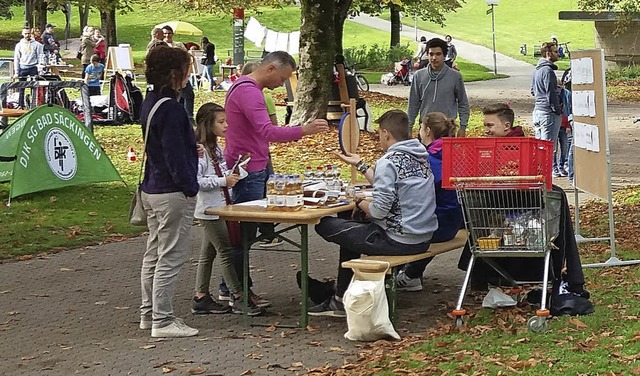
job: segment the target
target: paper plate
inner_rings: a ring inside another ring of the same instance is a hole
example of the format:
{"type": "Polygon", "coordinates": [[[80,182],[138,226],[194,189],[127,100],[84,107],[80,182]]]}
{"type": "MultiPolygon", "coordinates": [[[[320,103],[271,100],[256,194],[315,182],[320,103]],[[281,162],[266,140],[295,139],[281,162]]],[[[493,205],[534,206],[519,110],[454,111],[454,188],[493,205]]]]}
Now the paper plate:
{"type": "MultiPolygon", "coordinates": [[[[351,115],[348,111],[342,115],[338,127],[339,145],[343,154],[346,156],[350,148],[351,142],[351,131],[349,126],[351,119],[351,115]]],[[[354,144],[356,148],[359,143],[359,132],[356,130],[354,144]]],[[[355,150],[351,150],[351,152],[355,152],[355,150]]]]}

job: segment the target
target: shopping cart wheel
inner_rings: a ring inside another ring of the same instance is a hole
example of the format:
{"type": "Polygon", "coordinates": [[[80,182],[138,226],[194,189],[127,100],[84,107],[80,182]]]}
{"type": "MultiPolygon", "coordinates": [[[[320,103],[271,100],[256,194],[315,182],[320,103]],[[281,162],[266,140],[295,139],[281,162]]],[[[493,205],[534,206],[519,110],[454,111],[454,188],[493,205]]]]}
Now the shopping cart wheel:
{"type": "Polygon", "coordinates": [[[532,332],[537,333],[543,332],[547,330],[547,325],[546,317],[534,316],[528,320],[527,325],[528,329],[532,332]]]}
{"type": "Polygon", "coordinates": [[[458,316],[460,317],[456,317],[455,322],[456,328],[460,328],[464,326],[465,322],[465,321],[462,316],[458,316]]]}

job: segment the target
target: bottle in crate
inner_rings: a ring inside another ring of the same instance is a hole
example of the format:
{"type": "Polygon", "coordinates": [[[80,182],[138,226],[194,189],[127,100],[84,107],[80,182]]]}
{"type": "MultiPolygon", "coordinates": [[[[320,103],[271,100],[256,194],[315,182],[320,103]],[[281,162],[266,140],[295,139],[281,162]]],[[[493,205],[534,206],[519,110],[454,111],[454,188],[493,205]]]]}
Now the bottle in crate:
{"type": "Polygon", "coordinates": [[[295,188],[295,199],[296,203],[295,210],[301,210],[304,204],[304,199],[303,180],[300,175],[295,174],[297,175],[293,175],[294,186],[295,188]]]}
{"type": "Polygon", "coordinates": [[[287,175],[285,184],[286,200],[286,211],[293,211],[297,210],[297,181],[295,180],[293,175],[287,175]]]}
{"type": "Polygon", "coordinates": [[[512,214],[507,214],[505,219],[503,233],[503,246],[511,246],[515,245],[515,237],[514,230],[515,216],[512,214]]]}
{"type": "Polygon", "coordinates": [[[340,191],[342,190],[342,185],[341,170],[339,166],[335,165],[333,169],[334,170],[335,182],[335,190],[340,191]]]}
{"type": "Polygon", "coordinates": [[[334,184],[334,172],[332,166],[333,165],[326,165],[326,169],[324,173],[324,179],[326,186],[327,190],[333,190],[334,184]]]}
{"type": "Polygon", "coordinates": [[[277,174],[275,180],[275,185],[276,193],[274,210],[282,211],[286,210],[286,180],[285,176],[281,174],[277,174]]]}
{"type": "Polygon", "coordinates": [[[277,175],[271,174],[268,179],[266,185],[267,205],[268,209],[273,209],[276,205],[276,203],[277,189],[275,188],[276,176],[277,175]]]}
{"type": "Polygon", "coordinates": [[[307,166],[304,172],[304,180],[308,182],[313,180],[314,174],[311,166],[307,166]]]}
{"type": "Polygon", "coordinates": [[[317,182],[324,181],[324,173],[323,168],[320,164],[320,166],[317,166],[316,171],[314,174],[314,180],[319,181],[317,182]]]}

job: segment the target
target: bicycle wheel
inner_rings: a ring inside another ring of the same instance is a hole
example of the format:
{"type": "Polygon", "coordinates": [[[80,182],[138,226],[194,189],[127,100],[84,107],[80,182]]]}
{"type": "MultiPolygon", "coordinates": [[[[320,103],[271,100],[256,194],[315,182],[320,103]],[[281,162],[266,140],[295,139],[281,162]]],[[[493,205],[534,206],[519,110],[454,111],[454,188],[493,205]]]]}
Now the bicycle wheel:
{"type": "Polygon", "coordinates": [[[369,91],[370,88],[369,83],[365,76],[359,73],[355,75],[355,76],[359,90],[362,91],[369,91]]]}

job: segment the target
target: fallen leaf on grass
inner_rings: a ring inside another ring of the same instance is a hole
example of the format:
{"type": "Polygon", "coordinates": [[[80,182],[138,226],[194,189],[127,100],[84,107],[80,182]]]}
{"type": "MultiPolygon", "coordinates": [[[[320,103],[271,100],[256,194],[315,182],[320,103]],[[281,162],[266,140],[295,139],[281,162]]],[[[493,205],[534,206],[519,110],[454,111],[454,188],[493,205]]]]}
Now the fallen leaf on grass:
{"type": "Polygon", "coordinates": [[[151,349],[156,347],[156,345],[150,344],[142,346],[139,348],[144,349],[151,349]]]}
{"type": "Polygon", "coordinates": [[[109,302],[105,301],[98,301],[93,304],[97,305],[105,305],[109,302]]]}
{"type": "Polygon", "coordinates": [[[275,324],[271,325],[271,326],[266,328],[265,331],[268,332],[274,332],[277,328],[275,324]]]}
{"type": "Polygon", "coordinates": [[[310,325],[307,325],[306,330],[310,332],[314,332],[318,329],[316,329],[310,325]]]}
{"type": "Polygon", "coordinates": [[[247,370],[240,374],[242,375],[240,376],[251,375],[255,373],[255,371],[250,369],[248,370],[247,370]]]}
{"type": "Polygon", "coordinates": [[[89,212],[88,215],[91,216],[96,216],[99,215],[95,212],[89,212]]]}
{"type": "Polygon", "coordinates": [[[8,316],[14,316],[20,313],[19,311],[10,311],[6,313],[8,316]]]}
{"type": "Polygon", "coordinates": [[[36,358],[36,356],[25,356],[21,357],[21,360],[31,360],[36,358]]]}
{"type": "Polygon", "coordinates": [[[306,344],[317,347],[321,346],[324,343],[321,341],[311,341],[306,344]]]}
{"type": "Polygon", "coordinates": [[[129,306],[117,306],[113,308],[116,310],[126,310],[130,308],[129,306]]]}
{"type": "Polygon", "coordinates": [[[56,200],[58,200],[56,196],[50,196],[50,203],[54,203],[58,201],[56,200]]]}
{"type": "Polygon", "coordinates": [[[71,272],[75,270],[68,268],[67,268],[60,268],[60,271],[65,272],[71,272]]]}
{"type": "Polygon", "coordinates": [[[245,357],[249,359],[259,360],[263,358],[263,356],[262,354],[258,354],[250,353],[251,354],[246,354],[245,357]]]}
{"type": "Polygon", "coordinates": [[[295,362],[291,364],[291,367],[304,367],[304,364],[301,362],[295,362]]]}
{"type": "Polygon", "coordinates": [[[636,375],[640,375],[640,366],[637,366],[633,368],[629,371],[631,373],[629,374],[636,375]]]}
{"type": "Polygon", "coordinates": [[[338,352],[344,352],[345,350],[338,346],[333,346],[329,348],[329,351],[338,352]]]}
{"type": "Polygon", "coordinates": [[[166,366],[162,368],[162,373],[164,374],[172,372],[178,368],[171,366],[166,366]]]}
{"type": "Polygon", "coordinates": [[[588,328],[588,326],[578,319],[573,317],[570,317],[568,321],[577,328],[580,329],[588,328]]]}

